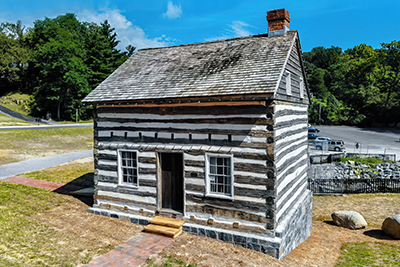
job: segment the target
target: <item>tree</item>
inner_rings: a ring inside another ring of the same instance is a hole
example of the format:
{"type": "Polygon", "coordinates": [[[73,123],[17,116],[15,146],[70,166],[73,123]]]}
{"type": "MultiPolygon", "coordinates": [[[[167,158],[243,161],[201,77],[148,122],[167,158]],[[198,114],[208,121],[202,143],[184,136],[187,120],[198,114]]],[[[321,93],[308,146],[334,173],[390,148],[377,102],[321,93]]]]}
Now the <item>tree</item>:
{"type": "Polygon", "coordinates": [[[36,20],[27,42],[33,51],[31,59],[33,67],[32,72],[37,78],[37,85],[34,91],[35,105],[34,109],[38,115],[43,116],[48,112],[56,114],[58,119],[65,119],[69,120],[74,118],[76,109],[79,109],[79,117],[87,115],[86,107],[82,106],[81,100],[128,58],[127,53],[121,51],[116,48],[119,42],[116,38],[116,34],[108,21],[98,24],[78,21],[75,15],[70,13],[53,19],[36,20]]]}
{"type": "Polygon", "coordinates": [[[3,94],[12,91],[25,91],[27,88],[26,72],[28,67],[28,59],[31,51],[24,46],[24,28],[20,20],[15,24],[7,22],[0,24],[0,92],[3,94]]]}
{"type": "Polygon", "coordinates": [[[67,14],[53,19],[46,18],[44,21],[35,21],[31,36],[29,42],[34,50],[32,60],[34,64],[34,70],[37,74],[38,80],[38,86],[34,89],[35,107],[36,111],[42,116],[48,111],[56,113],[58,119],[71,119],[77,108],[82,109],[81,99],[91,91],[87,79],[88,68],[84,62],[86,51],[81,48],[85,46],[82,36],[83,25],[77,20],[74,14],[67,14]]]}

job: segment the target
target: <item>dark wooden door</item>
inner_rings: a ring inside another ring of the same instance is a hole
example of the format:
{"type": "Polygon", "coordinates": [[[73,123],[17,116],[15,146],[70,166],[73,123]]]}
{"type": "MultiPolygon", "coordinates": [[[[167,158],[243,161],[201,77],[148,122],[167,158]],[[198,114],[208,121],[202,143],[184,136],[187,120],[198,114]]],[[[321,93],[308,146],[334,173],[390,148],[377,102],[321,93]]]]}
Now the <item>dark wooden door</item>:
{"type": "Polygon", "coordinates": [[[183,154],[173,153],[161,153],[161,172],[162,176],[161,183],[161,187],[162,208],[174,210],[179,212],[183,212],[183,161],[183,154]]]}

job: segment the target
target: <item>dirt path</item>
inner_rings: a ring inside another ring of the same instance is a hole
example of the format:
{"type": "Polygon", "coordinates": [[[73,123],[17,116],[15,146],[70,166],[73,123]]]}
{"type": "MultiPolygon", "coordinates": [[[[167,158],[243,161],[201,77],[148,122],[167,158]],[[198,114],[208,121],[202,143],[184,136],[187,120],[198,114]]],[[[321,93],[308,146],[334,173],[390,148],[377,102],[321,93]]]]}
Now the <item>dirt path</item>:
{"type": "Polygon", "coordinates": [[[351,230],[338,227],[329,222],[314,221],[311,236],[304,242],[296,248],[281,261],[275,259],[264,254],[222,242],[207,238],[195,236],[185,233],[178,237],[175,242],[163,250],[163,252],[153,257],[153,263],[162,264],[165,260],[164,254],[170,255],[183,260],[188,263],[192,262],[200,265],[198,266],[322,266],[326,267],[331,266],[335,266],[340,254],[342,244],[349,242],[380,242],[400,246],[400,240],[390,240],[380,229],[368,228],[360,230],[351,230]]]}

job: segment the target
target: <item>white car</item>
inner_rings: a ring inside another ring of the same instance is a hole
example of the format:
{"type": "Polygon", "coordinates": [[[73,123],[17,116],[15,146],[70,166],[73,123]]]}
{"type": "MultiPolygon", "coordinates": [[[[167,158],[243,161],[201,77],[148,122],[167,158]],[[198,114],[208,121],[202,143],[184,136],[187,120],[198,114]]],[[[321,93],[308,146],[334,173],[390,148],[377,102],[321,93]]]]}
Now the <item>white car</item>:
{"type": "Polygon", "coordinates": [[[323,137],[319,136],[314,140],[315,144],[315,148],[318,150],[328,150],[329,144],[329,143],[331,140],[331,139],[327,137],[323,137]]]}

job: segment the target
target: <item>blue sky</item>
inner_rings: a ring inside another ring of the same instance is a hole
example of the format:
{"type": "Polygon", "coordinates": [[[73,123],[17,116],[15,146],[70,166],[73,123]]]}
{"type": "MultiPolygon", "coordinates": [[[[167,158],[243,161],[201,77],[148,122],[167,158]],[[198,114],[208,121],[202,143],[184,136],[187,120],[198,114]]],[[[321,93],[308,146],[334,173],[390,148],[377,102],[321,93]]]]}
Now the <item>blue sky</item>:
{"type": "Polygon", "coordinates": [[[400,0],[382,0],[378,1],[366,0],[337,0],[333,1],[323,0],[232,0],[214,1],[204,0],[200,1],[156,0],[150,1],[140,0],[58,0],[54,1],[36,0],[1,0],[0,22],[15,22],[19,20],[28,27],[32,27],[35,20],[41,20],[47,17],[51,18],[68,13],[75,13],[80,21],[94,22],[99,23],[107,19],[115,29],[121,42],[119,49],[131,44],[139,48],[176,45],[267,33],[266,11],[285,8],[289,11],[291,19],[290,29],[298,29],[303,52],[310,51],[313,47],[320,46],[328,47],[337,46],[347,49],[364,42],[377,49],[382,42],[389,42],[400,39],[400,0]]]}

